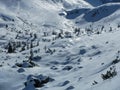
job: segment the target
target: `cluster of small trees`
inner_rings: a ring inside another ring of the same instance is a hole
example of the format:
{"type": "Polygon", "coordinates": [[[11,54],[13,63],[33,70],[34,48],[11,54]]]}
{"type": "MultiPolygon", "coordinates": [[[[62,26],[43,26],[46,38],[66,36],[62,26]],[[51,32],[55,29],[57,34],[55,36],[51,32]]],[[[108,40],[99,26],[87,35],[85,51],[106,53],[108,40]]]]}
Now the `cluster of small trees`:
{"type": "Polygon", "coordinates": [[[39,46],[39,41],[36,41],[35,44],[26,42],[22,42],[18,41],[19,42],[15,41],[17,42],[10,42],[8,43],[7,48],[6,48],[8,53],[15,53],[15,50],[19,48],[20,49],[17,51],[23,52],[21,51],[27,50],[32,48],[30,47],[34,48],[33,47],[39,46]],[[31,46],[31,44],[32,44],[32,45],[31,46]]]}

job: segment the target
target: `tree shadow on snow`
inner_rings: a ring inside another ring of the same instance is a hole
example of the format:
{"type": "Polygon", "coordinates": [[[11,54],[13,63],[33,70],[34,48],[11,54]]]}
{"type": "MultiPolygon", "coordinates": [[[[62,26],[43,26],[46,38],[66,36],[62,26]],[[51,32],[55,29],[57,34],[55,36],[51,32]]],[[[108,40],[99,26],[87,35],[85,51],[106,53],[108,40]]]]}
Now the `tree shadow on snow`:
{"type": "Polygon", "coordinates": [[[102,3],[102,1],[98,0],[84,0],[93,6],[95,7],[101,5],[102,3]]]}
{"type": "Polygon", "coordinates": [[[83,14],[89,10],[91,10],[87,8],[83,8],[81,9],[75,9],[70,11],[66,11],[67,15],[66,16],[67,19],[74,19],[83,14]]]}
{"type": "Polygon", "coordinates": [[[99,7],[95,9],[91,10],[82,17],[88,22],[95,22],[107,17],[111,15],[120,8],[120,5],[119,4],[116,4],[112,5],[108,5],[99,7]]]}

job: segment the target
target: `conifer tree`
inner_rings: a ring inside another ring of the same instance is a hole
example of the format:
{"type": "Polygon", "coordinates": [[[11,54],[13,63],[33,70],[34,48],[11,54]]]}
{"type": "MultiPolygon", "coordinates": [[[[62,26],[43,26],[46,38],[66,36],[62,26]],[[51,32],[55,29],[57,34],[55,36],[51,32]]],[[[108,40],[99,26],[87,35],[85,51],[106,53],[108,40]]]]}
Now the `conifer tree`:
{"type": "Polygon", "coordinates": [[[10,42],[8,44],[8,53],[13,53],[14,51],[12,46],[10,42]]]}

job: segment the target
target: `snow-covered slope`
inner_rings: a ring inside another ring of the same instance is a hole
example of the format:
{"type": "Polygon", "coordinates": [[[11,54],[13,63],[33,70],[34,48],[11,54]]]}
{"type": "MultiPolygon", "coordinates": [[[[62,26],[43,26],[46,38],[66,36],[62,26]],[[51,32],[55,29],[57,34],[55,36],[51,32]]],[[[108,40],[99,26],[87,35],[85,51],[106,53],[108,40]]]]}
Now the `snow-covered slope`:
{"type": "Polygon", "coordinates": [[[119,90],[120,88],[119,81],[120,83],[120,45],[119,41],[120,33],[120,3],[108,3],[102,4],[101,0],[39,0],[0,0],[0,62],[0,90],[119,90]]]}
{"type": "Polygon", "coordinates": [[[63,24],[63,20],[66,24],[67,22],[67,20],[66,20],[60,16],[59,15],[58,13],[64,11],[64,9],[70,9],[80,7],[84,7],[89,6],[89,4],[79,0],[69,0],[71,1],[63,0],[41,0],[43,1],[39,0],[6,0],[8,1],[4,0],[1,0],[0,2],[4,7],[7,10],[11,11],[16,14],[16,15],[25,19],[27,19],[31,22],[37,23],[36,22],[42,25],[42,24],[46,23],[58,26],[58,23],[62,27],[64,23],[63,24]],[[53,17],[55,18],[52,18],[53,17]]]}

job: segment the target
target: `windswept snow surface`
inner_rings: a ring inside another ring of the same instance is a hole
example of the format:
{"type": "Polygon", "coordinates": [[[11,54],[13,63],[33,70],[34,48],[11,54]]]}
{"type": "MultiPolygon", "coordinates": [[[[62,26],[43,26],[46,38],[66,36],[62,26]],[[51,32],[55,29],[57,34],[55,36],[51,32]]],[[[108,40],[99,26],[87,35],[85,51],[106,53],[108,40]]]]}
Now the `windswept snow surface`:
{"type": "Polygon", "coordinates": [[[0,90],[120,90],[120,57],[120,37],[120,3],[110,3],[102,4],[100,0],[99,1],[89,0],[0,0],[0,90]],[[118,75],[113,76],[106,80],[105,80],[100,76],[110,70],[111,67],[114,67],[118,75]],[[10,49],[11,44],[13,52],[9,53],[8,47],[10,49]]]}

